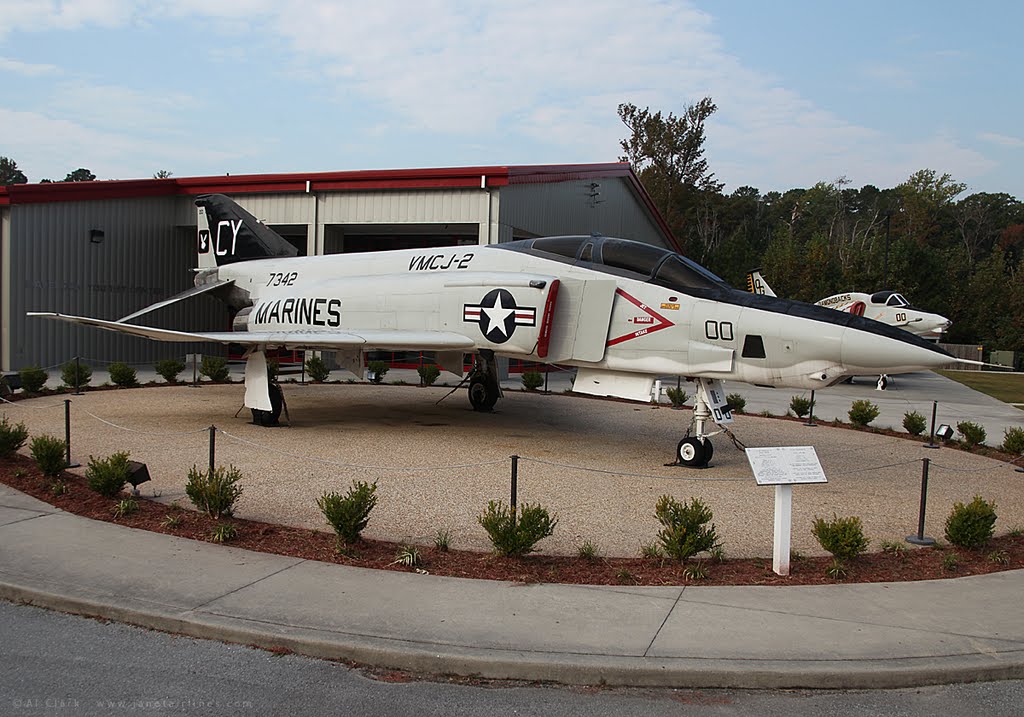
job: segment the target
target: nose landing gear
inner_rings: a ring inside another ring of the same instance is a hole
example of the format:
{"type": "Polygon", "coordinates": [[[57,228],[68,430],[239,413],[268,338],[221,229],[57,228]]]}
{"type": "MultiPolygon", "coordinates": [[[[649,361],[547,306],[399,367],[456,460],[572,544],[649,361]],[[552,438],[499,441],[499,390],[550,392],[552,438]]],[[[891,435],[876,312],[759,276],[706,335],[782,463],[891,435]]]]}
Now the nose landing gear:
{"type": "Polygon", "coordinates": [[[707,432],[707,424],[709,420],[720,425],[733,422],[732,414],[725,399],[724,386],[720,380],[699,378],[695,380],[697,387],[694,410],[691,428],[676,447],[676,464],[692,468],[704,468],[708,466],[714,454],[714,447],[709,437],[725,431],[707,432]]]}

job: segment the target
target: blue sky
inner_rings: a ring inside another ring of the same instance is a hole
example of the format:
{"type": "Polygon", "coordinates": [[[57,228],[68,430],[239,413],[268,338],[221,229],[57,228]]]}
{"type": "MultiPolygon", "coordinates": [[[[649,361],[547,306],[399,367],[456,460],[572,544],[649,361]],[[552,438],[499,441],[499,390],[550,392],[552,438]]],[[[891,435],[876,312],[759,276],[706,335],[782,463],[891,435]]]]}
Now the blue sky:
{"type": "Polygon", "coordinates": [[[510,2],[341,2],[281,0],[83,0],[76,2],[0,0],[0,154],[15,159],[31,181],[58,178],[83,165],[105,180],[146,177],[163,168],[177,176],[504,164],[546,164],[616,161],[624,131],[615,111],[621,101],[677,113],[706,95],[720,107],[708,124],[707,159],[728,191],[743,185],[778,191],[846,177],[853,185],[894,186],[921,168],[950,174],[973,191],[1006,192],[1024,200],[1024,96],[1021,91],[1023,4],[1010,2],[828,2],[533,0],[510,2]]]}

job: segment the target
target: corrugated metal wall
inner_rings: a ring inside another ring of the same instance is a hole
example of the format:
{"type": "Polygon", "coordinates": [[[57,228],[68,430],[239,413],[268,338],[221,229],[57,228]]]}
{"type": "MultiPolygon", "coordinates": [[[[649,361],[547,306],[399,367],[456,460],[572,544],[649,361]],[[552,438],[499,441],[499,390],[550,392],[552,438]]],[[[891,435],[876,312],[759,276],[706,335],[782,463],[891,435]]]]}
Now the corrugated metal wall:
{"type": "Polygon", "coordinates": [[[628,183],[621,178],[605,178],[596,180],[580,180],[557,183],[510,185],[501,189],[501,224],[539,236],[551,235],[600,233],[604,235],[645,242],[668,248],[663,236],[643,205],[634,195],[628,183]]]}
{"type": "Polygon", "coordinates": [[[483,190],[392,190],[383,191],[349,192],[323,195],[319,218],[320,223],[331,224],[384,223],[390,224],[409,223],[473,223],[486,222],[487,192],[483,190]]]}
{"type": "MultiPolygon", "coordinates": [[[[192,286],[195,261],[195,210],[189,198],[172,198],[15,205],[11,207],[11,314],[9,332],[11,339],[11,365],[5,368],[16,370],[32,363],[52,367],[78,355],[99,366],[114,361],[145,363],[190,352],[215,353],[222,350],[210,344],[192,345],[162,343],[54,321],[25,317],[26,310],[51,311],[114,319],[192,286]],[[90,241],[90,229],[103,231],[102,242],[90,241]],[[180,224],[190,215],[191,227],[180,224]]],[[[227,312],[223,305],[209,297],[199,297],[147,315],[141,321],[164,327],[197,330],[226,328],[227,312]]]]}

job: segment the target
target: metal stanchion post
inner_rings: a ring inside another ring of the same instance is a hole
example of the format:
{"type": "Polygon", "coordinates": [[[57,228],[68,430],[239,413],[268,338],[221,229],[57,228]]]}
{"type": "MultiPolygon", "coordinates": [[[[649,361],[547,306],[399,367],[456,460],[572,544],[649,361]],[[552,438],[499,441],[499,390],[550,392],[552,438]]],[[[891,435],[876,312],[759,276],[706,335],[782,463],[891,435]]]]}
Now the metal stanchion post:
{"type": "Polygon", "coordinates": [[[808,416],[808,420],[804,424],[805,426],[809,426],[813,427],[817,425],[814,421],[814,414],[815,392],[816,391],[812,390],[810,400],[810,407],[808,416]]]}
{"type": "Polygon", "coordinates": [[[933,408],[931,418],[931,425],[929,442],[923,446],[925,448],[938,449],[940,446],[934,442],[936,417],[937,401],[933,401],[933,408]]]}
{"type": "Polygon", "coordinates": [[[518,460],[519,456],[515,455],[511,455],[511,501],[512,521],[514,526],[516,522],[516,515],[517,509],[516,505],[517,501],[518,460]]]}
{"type": "Polygon", "coordinates": [[[81,466],[76,462],[72,462],[71,455],[71,434],[70,409],[71,399],[65,399],[65,433],[66,455],[66,468],[73,468],[81,466]]]}
{"type": "Polygon", "coordinates": [[[208,430],[209,430],[209,472],[208,476],[213,476],[215,465],[215,453],[216,429],[215,425],[211,425],[208,430]]]}
{"type": "Polygon", "coordinates": [[[550,371],[550,365],[546,363],[545,367],[544,382],[544,392],[545,394],[549,393],[548,384],[548,379],[550,371]]]}
{"type": "Polygon", "coordinates": [[[924,529],[926,506],[929,466],[930,462],[928,458],[923,458],[921,485],[921,492],[919,514],[918,531],[916,535],[907,536],[906,541],[916,545],[926,546],[935,544],[935,540],[924,535],[924,529]]]}

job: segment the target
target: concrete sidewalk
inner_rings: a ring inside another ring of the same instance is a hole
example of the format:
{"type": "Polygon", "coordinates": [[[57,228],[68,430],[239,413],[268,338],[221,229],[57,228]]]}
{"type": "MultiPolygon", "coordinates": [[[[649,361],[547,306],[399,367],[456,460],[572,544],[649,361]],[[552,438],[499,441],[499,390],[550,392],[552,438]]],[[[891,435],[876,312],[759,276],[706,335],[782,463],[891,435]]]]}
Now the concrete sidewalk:
{"type": "Polygon", "coordinates": [[[796,587],[667,587],[645,588],[501,583],[362,569],[258,553],[136,530],[68,514],[0,485],[0,598],[179,633],[420,672],[579,683],[684,687],[873,688],[1024,677],[1024,570],[930,582],[796,587]]]}

